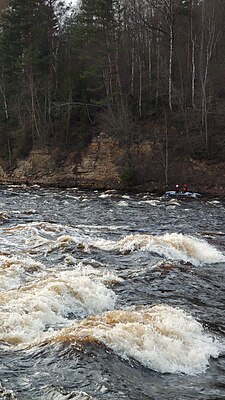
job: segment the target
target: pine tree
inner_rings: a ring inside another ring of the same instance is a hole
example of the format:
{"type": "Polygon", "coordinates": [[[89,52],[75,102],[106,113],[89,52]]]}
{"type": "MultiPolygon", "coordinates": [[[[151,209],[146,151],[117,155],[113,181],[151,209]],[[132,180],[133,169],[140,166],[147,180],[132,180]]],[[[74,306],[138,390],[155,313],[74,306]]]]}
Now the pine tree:
{"type": "Polygon", "coordinates": [[[83,0],[81,4],[80,11],[78,18],[78,23],[80,24],[81,40],[83,43],[83,51],[82,55],[85,69],[83,73],[83,77],[87,83],[87,88],[90,94],[95,92],[96,100],[102,101],[108,103],[114,101],[113,97],[118,91],[117,71],[118,67],[117,59],[118,53],[118,39],[120,36],[120,18],[122,10],[118,0],[83,0]]]}
{"type": "Polygon", "coordinates": [[[57,0],[10,0],[10,6],[2,16],[1,21],[2,30],[0,39],[1,55],[1,89],[5,111],[7,106],[7,124],[10,125],[11,121],[17,119],[14,122],[17,127],[17,135],[14,139],[15,145],[23,141],[22,147],[27,147],[27,149],[38,143],[42,143],[46,140],[51,129],[51,107],[52,95],[55,78],[54,73],[55,69],[55,59],[58,25],[56,14],[57,0]]]}

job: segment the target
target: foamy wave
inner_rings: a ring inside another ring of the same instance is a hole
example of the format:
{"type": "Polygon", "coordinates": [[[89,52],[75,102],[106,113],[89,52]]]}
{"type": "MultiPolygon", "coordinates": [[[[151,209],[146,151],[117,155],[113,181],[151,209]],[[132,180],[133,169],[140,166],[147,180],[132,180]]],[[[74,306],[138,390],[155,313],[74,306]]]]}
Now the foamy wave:
{"type": "Polygon", "coordinates": [[[37,251],[34,249],[47,245],[50,241],[50,239],[43,236],[44,231],[41,228],[41,224],[32,223],[25,225],[16,225],[16,226],[4,229],[4,243],[7,248],[10,244],[10,248],[16,244],[17,250],[20,249],[27,252],[31,251],[33,255],[37,251]]]}
{"type": "MultiPolygon", "coordinates": [[[[76,268],[73,273],[78,276],[82,274],[83,275],[88,276],[95,279],[97,281],[99,281],[105,284],[114,284],[123,282],[123,279],[119,277],[118,276],[117,274],[111,271],[105,269],[105,268],[105,264],[103,264],[97,263],[98,269],[94,268],[91,264],[84,265],[83,262],[78,262],[77,264],[77,260],[70,255],[65,256],[65,262],[70,265],[76,265],[76,268]],[[100,266],[104,268],[104,269],[99,269],[100,266]]],[[[91,261],[95,264],[97,262],[94,260],[91,261]]]]}
{"type": "Polygon", "coordinates": [[[56,324],[69,324],[68,317],[84,317],[91,314],[100,313],[104,311],[113,309],[115,302],[115,295],[113,291],[107,288],[100,282],[80,272],[68,271],[53,275],[41,280],[37,284],[30,285],[16,291],[10,291],[1,295],[1,301],[2,305],[0,313],[0,341],[14,344],[28,342],[36,339],[40,340],[44,335],[44,331],[49,328],[54,329],[56,324]]]}
{"type": "Polygon", "coordinates": [[[89,252],[90,248],[87,237],[87,241],[80,236],[79,235],[75,236],[67,235],[63,235],[59,237],[55,241],[50,244],[48,248],[48,252],[58,249],[66,248],[67,247],[71,244],[77,245],[79,249],[85,252],[89,252]]]}
{"type": "Polygon", "coordinates": [[[124,359],[131,358],[135,359],[145,366],[161,373],[184,373],[189,375],[193,375],[205,372],[209,364],[210,357],[217,358],[222,347],[210,335],[205,333],[201,324],[188,315],[182,310],[165,305],[158,305],[151,308],[143,308],[137,311],[126,310],[128,311],[116,310],[107,313],[102,316],[92,317],[76,325],[72,328],[66,329],[56,336],[55,340],[74,341],[92,337],[103,343],[124,359]]]}
{"type": "MultiPolygon", "coordinates": [[[[48,253],[60,249],[65,249],[71,245],[84,252],[90,253],[92,247],[106,251],[119,251],[122,253],[127,253],[135,251],[147,251],[156,253],[164,257],[169,260],[189,262],[195,265],[223,262],[225,261],[225,255],[204,240],[192,236],[175,233],[166,234],[161,236],[142,234],[130,235],[125,237],[118,241],[114,241],[101,238],[95,238],[89,234],[85,234],[78,228],[66,228],[61,226],[47,223],[33,223],[26,227],[19,225],[13,228],[6,229],[5,232],[9,234],[20,232],[18,237],[13,236],[12,239],[17,241],[18,246],[25,248],[27,252],[35,253],[35,248],[43,247],[44,251],[48,253]]],[[[6,238],[7,241],[12,238],[6,238]]]]}
{"type": "Polygon", "coordinates": [[[4,387],[2,385],[0,381],[0,398],[4,400],[16,400],[17,398],[13,391],[14,390],[8,390],[4,387]]]}
{"type": "Polygon", "coordinates": [[[41,271],[45,269],[44,265],[39,262],[37,262],[30,258],[22,258],[3,256],[0,255],[0,262],[1,266],[0,275],[0,292],[7,290],[18,288],[21,284],[21,280],[24,276],[25,273],[33,274],[33,273],[41,271]]]}
{"type": "Polygon", "coordinates": [[[45,389],[45,394],[46,400],[50,399],[59,400],[67,400],[71,399],[76,400],[97,400],[97,398],[91,396],[85,392],[84,391],[80,391],[74,390],[76,391],[70,391],[61,387],[60,388],[51,386],[47,386],[45,389]]]}
{"type": "Polygon", "coordinates": [[[195,265],[211,263],[225,262],[225,256],[215,248],[205,241],[198,239],[194,237],[175,233],[171,234],[166,234],[161,236],[145,235],[130,235],[119,241],[114,244],[101,241],[100,240],[96,241],[96,246],[110,250],[118,250],[124,253],[135,251],[147,251],[154,252],[171,260],[182,260],[186,262],[190,262],[195,265]]]}
{"type": "Polygon", "coordinates": [[[180,206],[180,205],[179,201],[175,199],[172,199],[167,202],[169,203],[166,203],[166,206],[180,206]]]}
{"type": "Polygon", "coordinates": [[[154,207],[156,207],[160,205],[161,205],[161,204],[160,200],[154,199],[152,200],[142,200],[137,203],[140,204],[148,204],[154,207]]]}
{"type": "Polygon", "coordinates": [[[128,206],[128,202],[126,201],[123,200],[119,201],[117,205],[121,207],[127,207],[128,206]]]}
{"type": "Polygon", "coordinates": [[[220,201],[216,200],[211,200],[213,201],[207,201],[208,204],[214,204],[212,205],[221,204],[220,201]]]}
{"type": "Polygon", "coordinates": [[[122,253],[127,253],[135,251],[147,251],[159,254],[170,260],[181,260],[185,262],[189,262],[195,265],[223,262],[225,261],[225,257],[222,253],[202,239],[186,235],[173,233],[160,236],[148,235],[142,235],[140,234],[127,236],[117,242],[99,238],[95,240],[92,238],[83,238],[76,236],[65,235],[61,236],[50,246],[49,251],[58,248],[65,247],[72,243],[76,244],[85,252],[90,252],[90,248],[93,247],[107,251],[119,251],[122,253]]]}
{"type": "Polygon", "coordinates": [[[101,193],[103,194],[99,195],[99,198],[111,198],[112,196],[112,194],[108,193],[101,193]]]}

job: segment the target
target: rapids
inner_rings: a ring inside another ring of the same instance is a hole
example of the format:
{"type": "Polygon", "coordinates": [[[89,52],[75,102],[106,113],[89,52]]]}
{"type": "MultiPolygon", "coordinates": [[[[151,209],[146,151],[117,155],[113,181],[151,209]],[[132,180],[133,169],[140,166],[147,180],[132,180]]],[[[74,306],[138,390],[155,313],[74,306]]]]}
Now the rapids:
{"type": "Polygon", "coordinates": [[[76,188],[64,189],[45,189],[37,186],[27,187],[8,186],[0,189],[0,368],[0,399],[33,400],[62,400],[66,399],[87,400],[144,400],[225,399],[225,393],[225,289],[225,202],[221,200],[171,200],[148,193],[134,194],[121,194],[114,191],[83,191],[76,188]]]}

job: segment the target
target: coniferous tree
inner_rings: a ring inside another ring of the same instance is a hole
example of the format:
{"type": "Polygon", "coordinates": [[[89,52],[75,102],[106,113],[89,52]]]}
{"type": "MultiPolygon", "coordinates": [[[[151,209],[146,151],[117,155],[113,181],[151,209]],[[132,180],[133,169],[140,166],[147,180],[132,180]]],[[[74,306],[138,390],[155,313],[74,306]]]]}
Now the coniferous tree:
{"type": "MultiPolygon", "coordinates": [[[[216,136],[212,135],[214,127],[219,123],[222,127],[224,72],[223,64],[224,30],[222,22],[225,9],[221,0],[202,0],[81,0],[78,8],[66,16],[66,8],[62,0],[0,0],[0,152],[11,161],[14,153],[26,153],[35,146],[53,145],[60,143],[80,150],[88,142],[91,132],[103,129],[121,141],[128,151],[130,144],[139,142],[145,134],[152,138],[151,129],[147,134],[142,127],[145,120],[156,118],[160,121],[174,121],[186,133],[175,142],[186,139],[192,154],[204,154],[211,157],[216,136]]],[[[217,144],[219,147],[219,132],[217,144]]]]}
{"type": "Polygon", "coordinates": [[[55,83],[56,59],[56,49],[58,41],[57,33],[58,29],[58,24],[56,16],[56,0],[11,0],[10,6],[2,16],[1,22],[2,32],[0,40],[1,52],[1,83],[2,101],[4,105],[5,115],[5,119],[1,121],[3,125],[7,122],[7,130],[10,130],[10,125],[13,125],[11,129],[14,132],[8,135],[7,141],[13,142],[17,146],[19,145],[25,151],[38,144],[45,144],[53,130],[51,118],[51,105],[55,83]]]}

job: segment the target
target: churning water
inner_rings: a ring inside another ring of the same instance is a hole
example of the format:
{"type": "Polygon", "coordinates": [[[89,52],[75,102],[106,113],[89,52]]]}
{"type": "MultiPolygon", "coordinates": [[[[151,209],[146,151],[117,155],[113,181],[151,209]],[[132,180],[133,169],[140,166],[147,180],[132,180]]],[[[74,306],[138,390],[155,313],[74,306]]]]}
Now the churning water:
{"type": "Polygon", "coordinates": [[[87,400],[122,400],[225,399],[225,203],[221,201],[194,200],[188,201],[173,201],[148,194],[124,195],[112,191],[104,192],[89,192],[72,189],[65,190],[18,187],[9,187],[0,189],[0,306],[0,399],[37,400],[62,400],[66,399],[87,400]]]}

